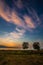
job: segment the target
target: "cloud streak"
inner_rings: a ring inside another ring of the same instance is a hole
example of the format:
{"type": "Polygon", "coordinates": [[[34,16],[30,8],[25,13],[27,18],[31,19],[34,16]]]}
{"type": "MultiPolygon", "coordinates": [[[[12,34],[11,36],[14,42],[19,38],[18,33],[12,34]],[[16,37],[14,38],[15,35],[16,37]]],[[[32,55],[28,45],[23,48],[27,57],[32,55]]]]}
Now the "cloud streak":
{"type": "Polygon", "coordinates": [[[32,18],[34,23],[36,27],[39,25],[40,25],[41,21],[36,11],[32,8],[27,8],[28,12],[31,16],[31,18],[32,18]]]}
{"type": "MultiPolygon", "coordinates": [[[[3,0],[0,0],[0,17],[1,17],[6,20],[6,22],[9,22],[15,24],[17,27],[21,27],[22,28],[22,30],[20,30],[21,29],[15,28],[16,29],[16,31],[8,33],[7,35],[11,35],[9,37],[11,37],[16,39],[21,38],[25,34],[26,31],[30,31],[34,29],[37,27],[37,25],[39,25],[40,24],[40,20],[36,12],[35,12],[35,10],[32,8],[32,9],[30,9],[26,7],[27,10],[29,15],[30,14],[31,16],[30,16],[25,13],[24,15],[21,15],[22,16],[22,18],[18,16],[20,14],[16,11],[15,7],[11,9],[11,11],[10,11],[10,7],[8,5],[6,5],[6,3],[3,0]],[[24,18],[22,19],[22,18],[24,18]],[[17,32],[16,32],[17,31],[17,32]]],[[[23,8],[23,4],[21,0],[18,0],[16,2],[14,2],[15,4],[18,8],[22,9],[23,8]],[[16,4],[17,3],[17,4],[16,4]]],[[[14,1],[14,0],[13,0],[14,1]]]]}
{"type": "Polygon", "coordinates": [[[23,5],[22,0],[17,0],[15,3],[14,0],[13,1],[14,3],[17,7],[21,9],[22,7],[23,9],[23,5]]]}
{"type": "Polygon", "coordinates": [[[23,29],[21,30],[17,28],[16,30],[19,32],[11,32],[10,35],[12,38],[17,39],[21,38],[25,33],[25,30],[23,29]]]}
{"type": "Polygon", "coordinates": [[[20,41],[18,42],[18,41],[20,38],[23,38],[24,35],[25,33],[25,30],[23,29],[16,28],[16,31],[10,32],[10,33],[8,33],[6,32],[4,33],[3,37],[0,37],[0,45],[4,45],[9,47],[19,47],[20,45],[19,43],[20,41]],[[3,41],[2,40],[3,40],[3,41]],[[18,44],[17,44],[18,43],[18,44]]]}
{"type": "Polygon", "coordinates": [[[3,36],[3,37],[0,38],[1,39],[2,38],[3,40],[4,38],[6,42],[7,42],[11,41],[10,42],[14,41],[18,41],[21,37],[22,39],[26,31],[23,29],[16,28],[16,31],[14,31],[9,33],[5,32],[3,36]]]}
{"type": "MultiPolygon", "coordinates": [[[[10,14],[10,8],[6,5],[6,8],[5,8],[5,3],[1,1],[0,1],[0,16],[5,19],[7,22],[14,23],[15,25],[20,26],[25,28],[25,27],[29,27],[29,28],[35,28],[35,26],[32,20],[28,15],[25,16],[25,15],[23,17],[24,18],[24,21],[18,16],[18,13],[15,10],[13,11],[13,8],[11,14],[10,14]],[[4,10],[4,7],[7,11],[4,10]],[[25,22],[26,22],[26,25],[25,25],[25,22]],[[24,22],[24,21],[26,21],[24,22]]],[[[19,1],[19,0],[18,0],[19,1]]],[[[18,3],[19,4],[19,3],[18,3]]]]}
{"type": "Polygon", "coordinates": [[[35,28],[35,26],[32,20],[29,16],[25,15],[24,18],[25,22],[29,28],[35,28]]]}

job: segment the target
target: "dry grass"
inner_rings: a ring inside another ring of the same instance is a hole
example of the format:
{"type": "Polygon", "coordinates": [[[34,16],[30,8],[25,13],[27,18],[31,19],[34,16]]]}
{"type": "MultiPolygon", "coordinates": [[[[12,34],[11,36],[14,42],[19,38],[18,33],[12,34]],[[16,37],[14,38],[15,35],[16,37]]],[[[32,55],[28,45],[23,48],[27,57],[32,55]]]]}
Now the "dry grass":
{"type": "Polygon", "coordinates": [[[28,51],[24,50],[26,51],[20,50],[16,50],[10,51],[12,50],[3,51],[5,50],[0,50],[0,65],[43,65],[43,50],[41,51],[33,51],[31,50],[29,51],[27,50],[28,51]]]}

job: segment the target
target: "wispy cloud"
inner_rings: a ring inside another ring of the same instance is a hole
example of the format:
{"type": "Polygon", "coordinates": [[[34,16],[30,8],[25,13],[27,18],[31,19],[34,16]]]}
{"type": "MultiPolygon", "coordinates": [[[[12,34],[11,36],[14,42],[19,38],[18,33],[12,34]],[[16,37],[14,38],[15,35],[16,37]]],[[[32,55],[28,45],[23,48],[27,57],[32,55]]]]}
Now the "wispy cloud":
{"type": "Polygon", "coordinates": [[[19,45],[20,45],[18,41],[20,39],[18,38],[23,38],[24,34],[25,34],[25,30],[23,29],[19,30],[21,29],[17,28],[15,29],[17,30],[9,33],[5,32],[3,36],[4,37],[0,37],[0,45],[3,45],[11,47],[19,47],[19,45]],[[2,40],[3,40],[3,41],[2,42],[2,40]],[[17,45],[17,43],[18,43],[18,44],[17,45]]]}
{"type": "Polygon", "coordinates": [[[24,18],[26,25],[27,23],[27,27],[31,28],[35,28],[35,26],[32,20],[29,16],[25,15],[24,14],[24,18]]]}
{"type": "Polygon", "coordinates": [[[18,16],[17,12],[13,11],[15,12],[12,12],[12,13],[11,17],[12,15],[11,19],[12,23],[17,24],[15,25],[21,26],[25,23],[21,22],[24,21],[18,16]]]}
{"type": "MultiPolygon", "coordinates": [[[[23,16],[24,20],[23,20],[19,17],[17,12],[16,11],[12,9],[11,15],[10,13],[10,9],[7,5],[6,7],[8,8],[5,8],[5,3],[1,2],[0,3],[1,3],[0,6],[0,16],[4,18],[7,22],[14,23],[15,25],[20,26],[27,29],[28,28],[35,28],[34,21],[33,23],[32,18],[27,15],[25,15],[23,16]],[[4,8],[7,10],[6,12],[4,9],[4,8]],[[26,22],[26,26],[25,24],[26,22]],[[25,22],[24,23],[24,21],[25,21],[25,22]]],[[[20,0],[18,0],[18,1],[19,1],[20,0]]]]}
{"type": "MultiPolygon", "coordinates": [[[[5,4],[3,0],[0,0],[0,16],[7,21],[6,22],[9,22],[15,24],[16,26],[18,26],[22,28],[22,30],[19,29],[18,28],[15,28],[17,30],[13,32],[11,32],[7,34],[4,34],[8,36],[9,35],[10,39],[12,37],[12,38],[18,39],[18,38],[21,38],[25,33],[28,30],[29,31],[33,30],[34,29],[37,27],[37,25],[39,25],[40,24],[40,20],[35,10],[32,8],[32,9],[29,9],[28,7],[25,8],[27,9],[29,15],[30,14],[30,16],[25,13],[24,15],[21,15],[22,17],[22,18],[18,16],[19,13],[17,12],[14,6],[14,9],[12,8],[10,12],[10,7],[8,7],[8,5],[5,4]],[[22,19],[23,18],[23,19],[22,19]],[[17,32],[16,32],[17,31],[17,32]]],[[[17,3],[17,4],[15,4],[18,8],[22,8],[23,6],[22,0],[17,0],[15,3],[17,3]]],[[[14,0],[13,0],[14,1],[14,0]]]]}
{"type": "Polygon", "coordinates": [[[43,29],[43,21],[42,23],[43,19],[43,14],[40,15],[41,22],[40,27],[42,27],[43,29]]]}
{"type": "Polygon", "coordinates": [[[13,0],[14,4],[19,8],[23,8],[23,5],[22,0],[18,0],[14,2],[14,0],[13,0]]]}
{"type": "Polygon", "coordinates": [[[28,12],[31,16],[31,18],[32,18],[34,23],[37,28],[38,24],[39,26],[41,22],[40,18],[37,13],[33,8],[27,8],[28,12]]]}
{"type": "Polygon", "coordinates": [[[22,39],[26,31],[23,29],[19,30],[21,29],[17,28],[15,29],[17,30],[9,33],[5,32],[3,36],[1,37],[0,36],[0,40],[2,38],[3,39],[7,42],[9,42],[10,40],[10,42],[14,41],[18,41],[21,37],[22,39]]]}
{"type": "Polygon", "coordinates": [[[16,28],[16,31],[12,32],[9,33],[10,36],[15,39],[18,39],[23,37],[26,31],[23,29],[20,30],[19,28],[16,28]]]}

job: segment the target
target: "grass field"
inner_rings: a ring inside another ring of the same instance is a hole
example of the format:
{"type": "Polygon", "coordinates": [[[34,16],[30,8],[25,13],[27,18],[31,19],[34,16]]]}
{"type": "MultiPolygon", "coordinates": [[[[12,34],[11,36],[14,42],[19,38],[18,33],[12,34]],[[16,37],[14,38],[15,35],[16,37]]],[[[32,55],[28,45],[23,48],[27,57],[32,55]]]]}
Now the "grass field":
{"type": "Polygon", "coordinates": [[[27,50],[0,50],[0,65],[43,65],[43,50],[39,51],[27,50]]]}

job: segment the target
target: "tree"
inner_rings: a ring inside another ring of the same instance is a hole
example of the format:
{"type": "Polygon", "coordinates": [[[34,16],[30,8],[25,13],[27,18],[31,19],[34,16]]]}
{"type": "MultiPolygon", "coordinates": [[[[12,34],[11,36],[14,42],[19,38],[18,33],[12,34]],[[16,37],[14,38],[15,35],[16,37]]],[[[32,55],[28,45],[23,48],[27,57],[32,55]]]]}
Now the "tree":
{"type": "Polygon", "coordinates": [[[27,49],[29,44],[27,43],[29,42],[23,42],[23,46],[22,44],[23,48],[23,49],[27,49]]]}
{"type": "Polygon", "coordinates": [[[39,50],[40,50],[40,46],[39,42],[34,42],[33,44],[33,48],[39,50]]]}

